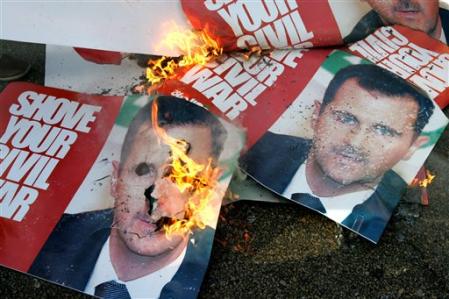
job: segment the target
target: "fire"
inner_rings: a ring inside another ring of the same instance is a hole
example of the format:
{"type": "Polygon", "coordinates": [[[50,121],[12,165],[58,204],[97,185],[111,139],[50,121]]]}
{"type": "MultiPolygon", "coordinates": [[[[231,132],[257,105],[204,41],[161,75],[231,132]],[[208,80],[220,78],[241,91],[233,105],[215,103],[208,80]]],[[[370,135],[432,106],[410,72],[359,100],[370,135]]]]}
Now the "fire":
{"type": "Polygon", "coordinates": [[[417,176],[412,182],[412,186],[418,186],[424,188],[425,188],[432,183],[432,182],[436,176],[437,175],[433,175],[430,171],[426,170],[426,177],[422,179],[419,179],[417,176]]]}
{"type": "Polygon", "coordinates": [[[207,165],[199,164],[187,156],[189,145],[186,141],[174,138],[168,135],[165,130],[158,125],[157,118],[158,109],[157,106],[157,99],[152,104],[152,125],[158,137],[166,144],[170,147],[171,160],[167,166],[168,171],[166,175],[182,194],[189,194],[188,199],[185,205],[186,215],[184,219],[178,219],[172,218],[170,224],[165,224],[163,228],[167,237],[174,233],[179,233],[184,234],[196,227],[204,229],[209,219],[214,216],[214,211],[210,204],[211,200],[215,199],[219,194],[215,191],[219,176],[221,175],[221,169],[217,167],[212,167],[212,159],[209,158],[207,165]]]}
{"type": "Polygon", "coordinates": [[[159,59],[149,61],[146,71],[146,77],[151,84],[156,84],[165,79],[173,78],[178,68],[197,64],[204,65],[221,55],[223,50],[214,39],[209,36],[205,31],[201,31],[181,30],[178,26],[174,25],[174,30],[169,33],[164,40],[163,43],[171,49],[179,49],[183,55],[175,58],[165,56],[159,59]]]}

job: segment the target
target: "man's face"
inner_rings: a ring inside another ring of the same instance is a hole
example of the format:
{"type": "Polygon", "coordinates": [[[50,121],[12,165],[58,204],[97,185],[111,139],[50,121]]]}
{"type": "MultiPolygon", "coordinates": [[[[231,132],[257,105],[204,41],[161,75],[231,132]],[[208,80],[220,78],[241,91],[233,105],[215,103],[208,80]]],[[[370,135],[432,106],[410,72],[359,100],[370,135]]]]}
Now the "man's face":
{"type": "Polygon", "coordinates": [[[356,79],[349,79],[341,85],[334,98],[324,109],[314,123],[314,133],[312,154],[317,164],[326,175],[338,183],[345,185],[353,183],[373,183],[411,151],[411,146],[415,138],[414,126],[418,110],[418,104],[411,98],[390,97],[377,92],[367,91],[358,85],[356,79]]]}
{"type": "MultiPolygon", "coordinates": [[[[181,234],[174,234],[167,238],[163,229],[157,230],[157,221],[162,217],[184,219],[185,213],[185,204],[189,197],[186,193],[181,194],[173,182],[163,175],[167,172],[167,164],[170,158],[169,147],[161,142],[149,124],[141,127],[135,137],[134,142],[130,149],[128,157],[124,157],[123,161],[112,188],[112,192],[115,198],[115,226],[121,239],[132,252],[146,256],[157,256],[171,251],[180,246],[186,236],[181,234]],[[153,185],[151,195],[156,199],[151,216],[149,212],[149,202],[144,193],[153,185]]],[[[190,145],[189,155],[196,163],[207,164],[207,158],[211,156],[212,146],[211,132],[209,128],[201,126],[187,125],[183,126],[176,126],[166,129],[167,134],[175,138],[187,141],[190,145]]]]}
{"type": "Polygon", "coordinates": [[[439,23],[439,7],[438,0],[366,0],[370,5],[380,16],[386,25],[395,24],[403,25],[413,29],[420,30],[429,34],[432,35],[439,23]]]}

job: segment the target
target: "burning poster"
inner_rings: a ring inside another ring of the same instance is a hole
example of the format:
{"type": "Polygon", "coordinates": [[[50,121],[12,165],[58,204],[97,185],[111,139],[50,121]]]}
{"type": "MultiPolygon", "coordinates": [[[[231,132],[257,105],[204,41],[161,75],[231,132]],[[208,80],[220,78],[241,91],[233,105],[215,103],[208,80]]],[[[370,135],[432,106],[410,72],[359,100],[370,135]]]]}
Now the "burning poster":
{"type": "Polygon", "coordinates": [[[449,41],[449,9],[444,1],[439,4],[439,0],[403,0],[381,1],[376,0],[358,1],[323,0],[303,1],[295,0],[279,1],[202,1],[180,0],[186,15],[195,29],[205,30],[218,41],[221,46],[230,50],[254,48],[271,49],[302,48],[343,45],[363,39],[380,27],[388,25],[402,25],[417,30],[423,31],[431,37],[444,42],[449,41]]]}
{"type": "Polygon", "coordinates": [[[118,292],[123,298],[196,297],[207,267],[220,205],[244,141],[240,130],[217,118],[199,106],[171,96],[161,96],[156,99],[145,97],[108,97],[87,95],[25,83],[9,84],[1,94],[0,151],[1,160],[0,201],[0,264],[89,294],[105,297],[112,292],[118,292]]]}
{"type": "Polygon", "coordinates": [[[335,51],[323,64],[299,96],[270,129],[244,156],[241,161],[246,171],[260,183],[284,197],[318,212],[372,241],[377,243],[394,209],[406,188],[413,180],[448,121],[426,93],[389,71],[342,51],[335,51]]]}

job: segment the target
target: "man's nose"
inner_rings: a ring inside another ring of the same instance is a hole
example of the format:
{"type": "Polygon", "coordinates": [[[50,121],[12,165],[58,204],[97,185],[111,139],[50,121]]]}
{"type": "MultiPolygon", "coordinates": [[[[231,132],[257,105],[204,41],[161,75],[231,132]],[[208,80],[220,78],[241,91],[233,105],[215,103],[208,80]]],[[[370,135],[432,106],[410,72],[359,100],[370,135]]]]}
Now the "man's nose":
{"type": "Polygon", "coordinates": [[[369,141],[371,137],[367,128],[362,127],[358,127],[356,128],[352,128],[347,136],[347,143],[354,147],[356,149],[360,149],[364,148],[369,141]]]}

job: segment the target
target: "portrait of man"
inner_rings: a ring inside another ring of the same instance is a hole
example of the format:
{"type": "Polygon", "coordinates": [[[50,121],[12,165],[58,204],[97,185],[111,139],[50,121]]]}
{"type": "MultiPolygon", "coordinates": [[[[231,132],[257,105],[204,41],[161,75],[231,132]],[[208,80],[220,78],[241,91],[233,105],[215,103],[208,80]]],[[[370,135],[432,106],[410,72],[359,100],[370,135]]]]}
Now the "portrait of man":
{"type": "Polygon", "coordinates": [[[420,134],[433,112],[434,106],[430,99],[401,78],[375,65],[367,64],[347,66],[338,71],[327,86],[322,101],[315,101],[312,122],[313,138],[309,139],[299,137],[268,132],[245,154],[241,161],[248,174],[275,192],[321,213],[373,241],[377,242],[405,188],[406,184],[402,178],[390,169],[400,161],[410,158],[417,149],[429,140],[420,134]]]}
{"type": "MultiPolygon", "coordinates": [[[[188,232],[179,231],[166,236],[163,226],[173,221],[188,219],[190,212],[186,204],[189,198],[189,191],[181,192],[168,176],[171,170],[169,164],[172,154],[170,147],[162,142],[153,127],[151,119],[153,107],[151,102],[140,109],[130,124],[124,140],[119,161],[113,161],[113,171],[111,185],[111,194],[115,199],[114,208],[74,214],[64,214],[50,236],[28,272],[34,275],[97,296],[107,298],[196,298],[203,277],[207,268],[208,258],[213,240],[214,229],[208,226],[202,229],[196,228],[188,232]]],[[[205,109],[181,99],[169,96],[158,96],[157,101],[157,124],[170,136],[186,143],[186,155],[197,163],[207,165],[210,157],[212,166],[217,166],[227,133],[221,122],[205,109]]]]}
{"type": "Polygon", "coordinates": [[[449,41],[449,11],[439,7],[439,0],[366,0],[372,8],[356,25],[349,35],[344,38],[345,43],[351,43],[362,39],[373,32],[380,27],[390,25],[402,25],[412,29],[422,31],[426,33],[430,36],[447,44],[449,41]]]}

